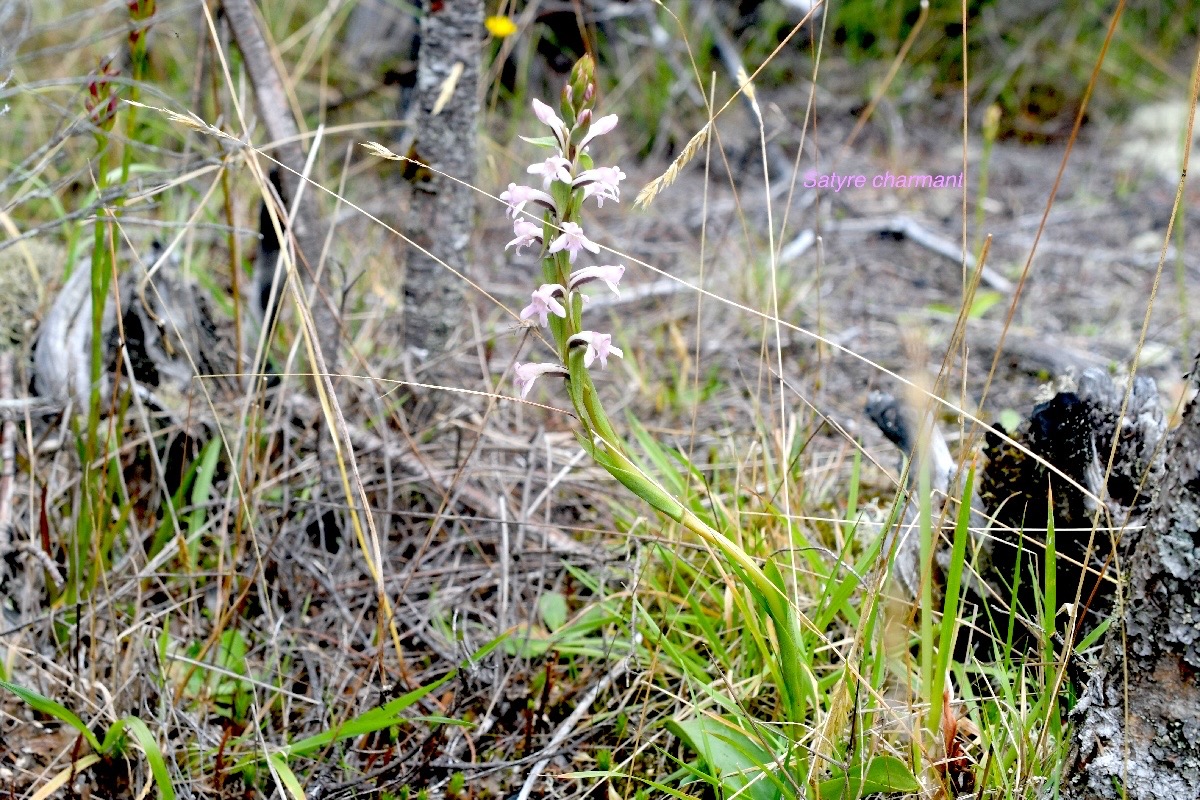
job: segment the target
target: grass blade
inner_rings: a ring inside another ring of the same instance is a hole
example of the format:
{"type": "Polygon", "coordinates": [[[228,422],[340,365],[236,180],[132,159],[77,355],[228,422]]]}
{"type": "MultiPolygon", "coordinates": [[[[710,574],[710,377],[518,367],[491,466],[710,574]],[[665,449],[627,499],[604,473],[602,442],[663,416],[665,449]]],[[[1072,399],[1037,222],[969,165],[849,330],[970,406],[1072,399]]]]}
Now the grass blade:
{"type": "Polygon", "coordinates": [[[275,753],[267,756],[267,762],[281,788],[294,800],[306,800],[306,795],[302,785],[281,754],[275,753]]]}
{"type": "Polygon", "coordinates": [[[130,716],[123,720],[130,731],[141,747],[145,755],[162,800],[174,800],[175,794],[165,759],[156,739],[144,722],[138,718],[130,716]]]}
{"type": "Polygon", "coordinates": [[[0,681],[0,687],[7,690],[20,698],[35,710],[59,720],[77,730],[98,753],[104,752],[100,741],[75,713],[59,703],[31,690],[16,685],[6,681],[0,681]]]}

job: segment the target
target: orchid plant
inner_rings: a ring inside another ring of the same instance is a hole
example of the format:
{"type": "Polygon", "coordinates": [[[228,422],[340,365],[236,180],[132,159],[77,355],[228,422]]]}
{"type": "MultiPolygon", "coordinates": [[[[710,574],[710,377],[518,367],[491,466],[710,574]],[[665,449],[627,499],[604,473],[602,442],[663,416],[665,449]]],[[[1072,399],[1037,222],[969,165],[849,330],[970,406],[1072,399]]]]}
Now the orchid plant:
{"type": "Polygon", "coordinates": [[[623,350],[613,345],[611,334],[588,329],[582,320],[586,302],[583,287],[600,283],[617,293],[626,268],[617,264],[577,266],[583,254],[598,255],[602,248],[586,235],[582,219],[587,200],[620,202],[620,183],[626,176],[618,166],[595,167],[589,148],[598,138],[616,128],[617,115],[594,116],[597,94],[592,58],[584,56],[573,68],[556,110],[535,98],[532,107],[539,121],[550,129],[550,135],[524,140],[550,152],[545,158],[528,167],[528,173],[541,179],[539,187],[511,183],[499,198],[507,204],[515,235],[506,248],[518,252],[534,247],[541,255],[542,281],[519,316],[530,325],[547,329],[558,359],[514,364],[515,383],[523,400],[539,377],[562,376],[582,429],[576,433],[581,445],[601,466],[641,498],[724,554],[755,595],[760,607],[772,618],[780,656],[777,683],[792,722],[801,724],[817,692],[815,677],[804,667],[802,621],[788,595],[782,573],[770,558],[762,565],[643,472],[631,459],[606,414],[592,378],[592,366],[608,367],[610,358],[623,358],[623,350]]]}
{"type": "Polygon", "coordinates": [[[515,377],[523,399],[539,377],[546,375],[572,376],[571,363],[581,359],[583,365],[568,382],[578,385],[580,391],[571,393],[582,418],[603,435],[608,422],[597,414],[598,404],[588,402],[594,390],[587,371],[597,359],[604,368],[610,357],[623,357],[623,352],[612,344],[611,335],[583,329],[582,310],[586,297],[580,290],[589,283],[602,283],[618,294],[624,267],[619,264],[574,268],[581,253],[599,254],[601,248],[585,234],[580,221],[585,201],[594,198],[599,207],[605,200],[620,201],[620,182],[626,177],[618,166],[595,168],[587,149],[594,139],[612,130],[617,122],[616,114],[593,119],[597,88],[591,78],[590,59],[578,64],[563,92],[560,107],[565,119],[559,117],[551,107],[535,99],[532,104],[538,119],[549,127],[553,135],[527,141],[550,150],[552,154],[527,168],[529,174],[541,177],[541,189],[512,183],[500,198],[508,204],[516,237],[506,245],[519,253],[528,246],[542,250],[544,283],[532,292],[531,300],[519,317],[551,331],[560,357],[557,362],[515,364],[515,377]],[[541,211],[540,226],[530,220],[529,206],[541,211]]]}

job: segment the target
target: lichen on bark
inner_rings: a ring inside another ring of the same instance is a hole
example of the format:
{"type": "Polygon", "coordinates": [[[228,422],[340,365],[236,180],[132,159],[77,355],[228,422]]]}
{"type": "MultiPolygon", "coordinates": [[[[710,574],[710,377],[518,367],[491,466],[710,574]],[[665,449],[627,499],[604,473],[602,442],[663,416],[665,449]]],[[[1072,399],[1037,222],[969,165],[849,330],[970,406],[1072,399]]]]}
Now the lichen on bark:
{"type": "Polygon", "coordinates": [[[1074,800],[1196,797],[1200,789],[1200,598],[1200,399],[1198,395],[1189,403],[1180,426],[1169,434],[1164,471],[1145,527],[1129,557],[1126,597],[1118,621],[1107,634],[1099,664],[1073,714],[1076,725],[1062,783],[1062,797],[1074,800]]]}
{"type": "Polygon", "coordinates": [[[478,86],[483,9],[482,0],[426,1],[422,18],[417,83],[419,109],[415,145],[417,158],[434,169],[414,193],[409,238],[421,248],[409,250],[405,280],[405,342],[408,349],[433,357],[445,348],[461,317],[462,280],[446,267],[466,275],[468,268],[475,197],[470,185],[475,173],[477,148],[478,86]]]}

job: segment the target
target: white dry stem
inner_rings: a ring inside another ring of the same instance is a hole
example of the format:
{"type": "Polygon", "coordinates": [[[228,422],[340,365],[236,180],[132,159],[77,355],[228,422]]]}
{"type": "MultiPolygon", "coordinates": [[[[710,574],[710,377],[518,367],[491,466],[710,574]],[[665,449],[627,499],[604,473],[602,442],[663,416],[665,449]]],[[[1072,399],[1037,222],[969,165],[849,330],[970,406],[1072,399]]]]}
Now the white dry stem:
{"type": "MultiPolygon", "coordinates": [[[[622,659],[610,669],[593,688],[586,693],[572,712],[556,729],[544,752],[554,753],[575,729],[600,694],[607,690],[612,683],[627,671],[627,659],[622,659]]],[[[551,756],[546,756],[535,763],[526,778],[516,800],[528,800],[537,780],[551,760],[551,756]]]]}

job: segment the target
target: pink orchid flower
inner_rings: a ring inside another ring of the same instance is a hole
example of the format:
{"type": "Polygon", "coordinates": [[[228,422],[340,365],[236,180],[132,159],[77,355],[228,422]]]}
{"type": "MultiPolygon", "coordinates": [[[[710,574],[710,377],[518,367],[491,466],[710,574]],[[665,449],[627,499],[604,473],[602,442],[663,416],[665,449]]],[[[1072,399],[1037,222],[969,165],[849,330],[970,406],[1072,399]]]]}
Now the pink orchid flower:
{"type": "Polygon", "coordinates": [[[570,221],[561,223],[562,233],[550,245],[549,252],[554,253],[566,250],[569,254],[569,263],[574,263],[580,251],[587,250],[592,253],[599,253],[599,246],[585,236],[580,225],[570,221]]]}
{"type": "Polygon", "coordinates": [[[586,343],[587,348],[584,357],[585,367],[590,367],[595,360],[599,359],[602,367],[607,367],[607,360],[610,355],[616,357],[623,358],[623,351],[611,344],[611,335],[598,333],[591,331],[584,331],[572,336],[568,342],[573,343],[579,342],[586,343]]]}
{"type": "Polygon", "coordinates": [[[567,184],[573,184],[570,170],[571,162],[560,155],[555,155],[547,158],[543,161],[532,165],[527,168],[527,173],[541,175],[543,179],[543,189],[548,191],[553,181],[557,180],[567,184]]]}
{"type": "Polygon", "coordinates": [[[604,283],[615,293],[619,295],[619,283],[626,268],[620,265],[605,265],[588,267],[573,271],[568,280],[568,289],[572,291],[585,284],[592,281],[600,281],[604,283]]]}
{"type": "Polygon", "coordinates": [[[572,182],[573,188],[584,187],[584,198],[596,197],[598,206],[602,207],[604,199],[610,199],[619,203],[619,182],[627,176],[618,166],[589,169],[580,173],[572,182]]]}
{"type": "Polygon", "coordinates": [[[500,199],[509,205],[508,216],[514,219],[523,211],[526,204],[533,202],[543,205],[548,209],[556,212],[556,206],[552,197],[544,191],[537,190],[531,187],[510,183],[508,189],[500,195],[500,199]]]}
{"type": "Polygon", "coordinates": [[[605,134],[614,129],[618,121],[617,115],[611,114],[600,118],[592,122],[587,133],[579,144],[579,150],[583,151],[592,139],[605,134]]]}
{"type": "Polygon", "coordinates": [[[520,391],[520,398],[525,399],[537,378],[547,374],[569,375],[568,371],[559,364],[549,363],[518,363],[514,364],[515,382],[520,391]]]}
{"type": "Polygon", "coordinates": [[[559,143],[560,150],[564,148],[568,135],[567,128],[565,122],[556,115],[551,107],[535,98],[532,102],[533,109],[535,114],[540,121],[550,127],[559,143]]]}
{"type": "Polygon", "coordinates": [[[542,244],[542,226],[531,222],[522,216],[514,222],[514,233],[516,237],[505,245],[505,250],[516,247],[516,252],[519,256],[525,247],[538,245],[542,244]]]}
{"type": "Polygon", "coordinates": [[[540,326],[544,327],[548,326],[548,315],[552,313],[562,318],[566,318],[566,309],[555,296],[565,294],[565,290],[559,284],[544,284],[533,292],[531,303],[520,312],[520,319],[525,320],[536,317],[540,326]]]}

